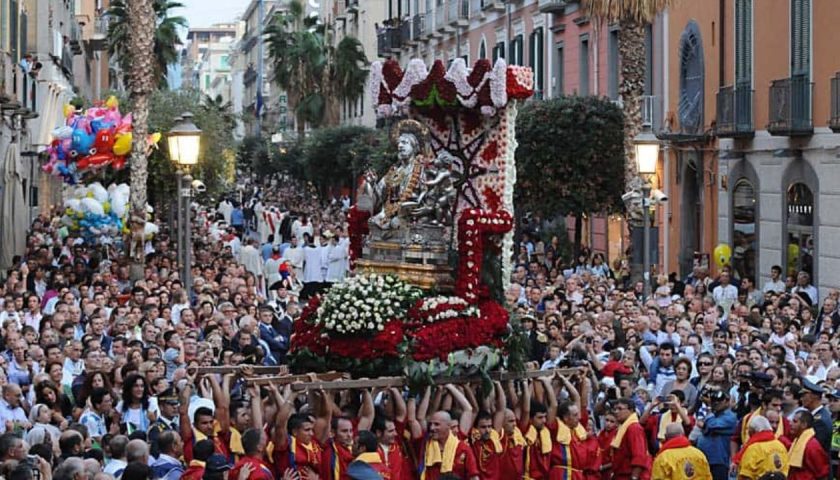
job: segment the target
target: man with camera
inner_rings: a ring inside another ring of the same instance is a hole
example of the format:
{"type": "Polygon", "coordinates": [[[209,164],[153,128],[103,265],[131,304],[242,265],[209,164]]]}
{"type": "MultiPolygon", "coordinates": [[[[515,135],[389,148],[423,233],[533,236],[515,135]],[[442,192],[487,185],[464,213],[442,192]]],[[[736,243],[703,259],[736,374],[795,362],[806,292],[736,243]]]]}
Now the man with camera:
{"type": "Polygon", "coordinates": [[[737,418],[729,407],[729,397],[727,392],[719,390],[708,390],[701,395],[711,404],[712,414],[696,422],[702,433],[697,443],[697,447],[705,454],[714,480],[728,480],[730,460],[729,438],[736,429],[737,418]]]}

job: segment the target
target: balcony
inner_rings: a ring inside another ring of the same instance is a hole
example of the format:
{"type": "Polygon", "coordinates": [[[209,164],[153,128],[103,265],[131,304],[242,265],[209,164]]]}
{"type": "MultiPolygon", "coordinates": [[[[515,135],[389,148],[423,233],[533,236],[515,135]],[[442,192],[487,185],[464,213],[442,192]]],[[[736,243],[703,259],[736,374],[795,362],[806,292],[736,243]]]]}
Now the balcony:
{"type": "Polygon", "coordinates": [[[790,136],[812,135],[813,131],[812,108],[812,95],[813,85],[806,76],[795,76],[772,81],[769,94],[769,122],[766,129],[771,135],[790,136]]]}
{"type": "Polygon", "coordinates": [[[840,133],[840,71],[831,80],[831,95],[830,99],[831,105],[831,117],[829,121],[829,127],[836,133],[840,133]]]}
{"type": "Polygon", "coordinates": [[[424,14],[416,14],[413,18],[413,22],[412,41],[420,41],[424,35],[426,30],[425,29],[426,26],[424,14]]]}
{"type": "Polygon", "coordinates": [[[437,31],[441,33],[453,33],[454,29],[448,25],[447,20],[447,13],[446,9],[444,5],[438,5],[435,11],[435,23],[437,31]]]}
{"type": "Polygon", "coordinates": [[[345,0],[345,11],[348,13],[358,14],[359,3],[359,0],[345,0]]]}
{"type": "Polygon", "coordinates": [[[565,13],[565,9],[567,2],[566,0],[539,0],[538,6],[541,13],[546,13],[561,14],[565,13]]]}
{"type": "Polygon", "coordinates": [[[424,35],[426,35],[433,38],[440,37],[440,35],[435,29],[435,14],[431,11],[427,11],[425,15],[425,22],[424,35]]]}
{"type": "Polygon", "coordinates": [[[484,4],[486,0],[470,0],[470,12],[472,17],[477,18],[483,18],[484,14],[484,4]]]}
{"type": "Polygon", "coordinates": [[[449,0],[448,7],[448,21],[451,26],[458,27],[465,27],[469,25],[469,0],[449,0]]]}
{"type": "Polygon", "coordinates": [[[246,32],[244,35],[242,40],[240,40],[241,48],[241,52],[247,53],[251,51],[256,44],[258,40],[258,36],[252,32],[246,32]]]}
{"type": "Polygon", "coordinates": [[[753,91],[748,83],[745,85],[729,86],[721,88],[717,94],[717,110],[715,134],[719,137],[725,137],[734,138],[754,136],[753,113],[753,91]]]}
{"type": "Polygon", "coordinates": [[[95,19],[94,26],[94,31],[92,36],[88,42],[90,49],[94,51],[103,51],[107,49],[107,37],[109,26],[109,18],[107,14],[104,14],[95,19]]]}
{"type": "Polygon", "coordinates": [[[400,33],[401,47],[407,47],[413,42],[411,29],[412,27],[412,21],[407,20],[400,23],[399,27],[400,33]]]}
{"type": "Polygon", "coordinates": [[[384,58],[391,57],[394,50],[398,51],[401,47],[401,33],[399,27],[385,27],[380,29],[377,35],[377,48],[378,56],[384,58]]]}
{"type": "Polygon", "coordinates": [[[71,25],[69,39],[69,44],[71,52],[75,55],[80,55],[82,52],[81,38],[82,40],[81,32],[78,23],[74,21],[71,21],[71,25]]]}
{"type": "Polygon", "coordinates": [[[487,11],[504,12],[506,9],[504,1],[500,0],[483,0],[483,4],[482,9],[487,11]]]}

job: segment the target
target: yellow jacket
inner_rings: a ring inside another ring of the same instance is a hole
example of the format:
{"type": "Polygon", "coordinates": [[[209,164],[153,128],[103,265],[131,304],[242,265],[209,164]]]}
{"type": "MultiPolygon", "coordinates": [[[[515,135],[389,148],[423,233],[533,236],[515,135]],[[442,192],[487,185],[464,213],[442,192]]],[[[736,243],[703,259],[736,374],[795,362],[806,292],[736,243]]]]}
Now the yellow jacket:
{"type": "Polygon", "coordinates": [[[786,475],[788,474],[789,466],[789,460],[787,450],[781,442],[775,439],[758,443],[749,446],[744,453],[739,468],[739,475],[747,478],[756,480],[767,473],[779,471],[786,475]]]}
{"type": "MultiPolygon", "coordinates": [[[[710,468],[706,456],[698,449],[689,445],[687,438],[684,443],[680,442],[670,448],[663,449],[654,460],[651,472],[651,479],[662,480],[712,480],[710,468]]],[[[681,439],[686,437],[676,437],[681,439]]]]}

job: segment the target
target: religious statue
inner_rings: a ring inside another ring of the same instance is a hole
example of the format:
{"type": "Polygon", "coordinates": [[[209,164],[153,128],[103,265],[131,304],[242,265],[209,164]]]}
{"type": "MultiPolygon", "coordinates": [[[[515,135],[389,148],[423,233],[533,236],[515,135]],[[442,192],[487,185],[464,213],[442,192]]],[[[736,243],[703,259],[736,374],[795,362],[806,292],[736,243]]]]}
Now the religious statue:
{"type": "Polygon", "coordinates": [[[417,217],[413,213],[419,204],[418,200],[426,188],[423,181],[426,160],[427,136],[426,127],[414,120],[403,120],[397,124],[392,133],[392,141],[396,143],[398,160],[382,178],[377,178],[374,172],[368,172],[364,178],[358,203],[360,208],[373,214],[370,224],[384,230],[399,230],[405,221],[417,217]]]}
{"type": "Polygon", "coordinates": [[[452,169],[455,159],[448,151],[442,151],[425,171],[426,175],[423,184],[425,189],[419,196],[416,204],[408,204],[411,216],[419,220],[428,219],[432,225],[451,226],[453,218],[453,208],[457,194],[455,187],[455,173],[452,169]]]}

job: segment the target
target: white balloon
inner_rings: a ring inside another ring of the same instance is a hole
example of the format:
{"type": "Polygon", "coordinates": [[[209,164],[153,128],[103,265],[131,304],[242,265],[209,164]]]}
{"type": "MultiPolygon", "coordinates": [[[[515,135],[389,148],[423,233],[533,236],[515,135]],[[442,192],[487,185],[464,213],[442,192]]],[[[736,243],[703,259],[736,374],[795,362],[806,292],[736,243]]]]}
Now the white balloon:
{"type": "Polygon", "coordinates": [[[81,199],[81,207],[83,212],[88,213],[88,212],[97,215],[104,215],[104,209],[102,203],[98,202],[95,198],[88,198],[90,197],[81,199]]]}
{"type": "Polygon", "coordinates": [[[81,207],[80,200],[76,198],[69,198],[64,201],[65,208],[68,208],[73,211],[80,211],[81,207]]]}
{"type": "Polygon", "coordinates": [[[108,194],[107,190],[103,187],[101,183],[96,182],[89,185],[90,192],[92,192],[93,196],[99,203],[103,203],[108,200],[108,194]]]}

